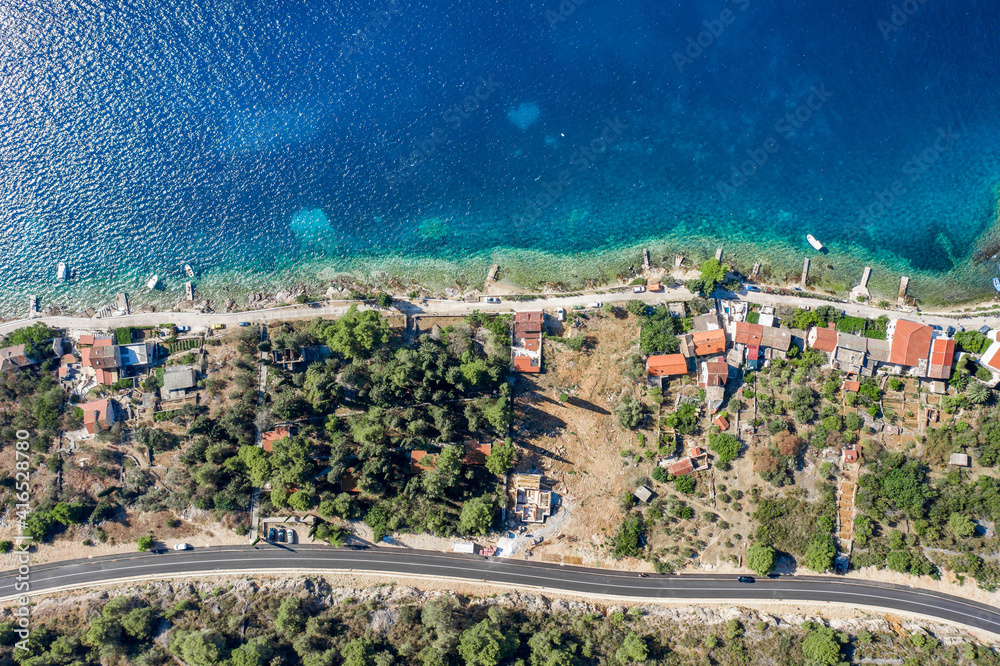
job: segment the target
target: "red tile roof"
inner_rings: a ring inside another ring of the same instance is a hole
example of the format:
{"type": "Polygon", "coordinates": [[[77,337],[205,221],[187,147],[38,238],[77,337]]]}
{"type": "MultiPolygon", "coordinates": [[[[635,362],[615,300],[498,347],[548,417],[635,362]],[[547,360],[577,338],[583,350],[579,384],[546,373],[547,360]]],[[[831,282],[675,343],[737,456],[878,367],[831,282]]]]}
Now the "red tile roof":
{"type": "Polygon", "coordinates": [[[717,360],[705,363],[706,371],[706,386],[725,386],[728,379],[729,367],[726,362],[717,360]]]}
{"type": "Polygon", "coordinates": [[[653,376],[670,376],[683,375],[688,373],[687,361],[683,355],[679,354],[659,355],[654,355],[647,358],[646,367],[647,373],[653,376]]]}
{"type": "Polygon", "coordinates": [[[833,329],[818,327],[814,327],[810,332],[810,346],[815,349],[826,352],[833,352],[837,345],[837,332],[833,329]]]}
{"type": "Polygon", "coordinates": [[[94,336],[90,334],[84,334],[79,337],[79,345],[93,345],[95,340],[94,336]]]}
{"type": "Polygon", "coordinates": [[[692,473],[695,470],[691,459],[689,457],[684,459],[668,465],[666,469],[668,473],[674,476],[685,476],[692,473]]]}
{"type": "Polygon", "coordinates": [[[933,329],[929,326],[915,322],[900,319],[896,321],[895,329],[891,344],[889,363],[907,366],[916,366],[922,360],[927,359],[930,349],[933,329]]]}
{"type": "Polygon", "coordinates": [[[286,427],[280,427],[267,432],[266,432],[261,435],[262,448],[267,452],[271,452],[273,449],[273,444],[280,440],[291,436],[290,430],[286,427]]]}
{"type": "Polygon", "coordinates": [[[993,342],[981,359],[981,364],[985,365],[997,371],[1000,371],[1000,343],[993,342]]]}
{"type": "Polygon", "coordinates": [[[463,459],[463,464],[472,465],[485,465],[487,457],[491,454],[492,447],[491,443],[465,442],[465,453],[463,459]]]}
{"type": "Polygon", "coordinates": [[[543,313],[539,311],[537,312],[519,312],[515,314],[514,322],[516,330],[526,332],[540,332],[542,328],[543,318],[543,313]]]}
{"type": "Polygon", "coordinates": [[[714,329],[716,330],[695,332],[691,335],[695,347],[694,351],[697,356],[707,355],[721,353],[725,351],[726,345],[725,332],[721,329],[714,329]]]}
{"type": "Polygon", "coordinates": [[[647,290],[651,292],[658,292],[663,290],[663,285],[659,282],[649,282],[647,286],[647,290]]]}
{"type": "Polygon", "coordinates": [[[412,475],[420,471],[426,471],[433,470],[435,466],[437,455],[425,451],[419,450],[410,452],[410,470],[412,475]]]}
{"type": "Polygon", "coordinates": [[[735,342],[740,344],[760,346],[763,334],[763,328],[761,325],[744,322],[737,322],[735,330],[735,342]]]}
{"type": "Polygon", "coordinates": [[[949,339],[939,338],[933,340],[928,377],[932,379],[938,379],[942,380],[947,379],[951,376],[952,367],[954,362],[955,341],[949,339]]]}
{"type": "Polygon", "coordinates": [[[525,356],[514,356],[513,363],[514,370],[519,372],[534,373],[540,372],[540,365],[538,359],[525,356]]]}
{"type": "Polygon", "coordinates": [[[729,429],[729,422],[721,415],[720,415],[714,419],[713,423],[718,426],[720,430],[725,431],[729,429]]]}
{"type": "Polygon", "coordinates": [[[95,434],[99,426],[103,427],[107,427],[110,421],[113,421],[113,408],[110,403],[110,400],[103,400],[86,403],[78,406],[83,410],[84,418],[84,426],[89,434],[95,434]]]}
{"type": "Polygon", "coordinates": [[[852,380],[846,380],[843,385],[844,390],[850,392],[857,393],[860,388],[860,382],[852,380]]]}
{"type": "Polygon", "coordinates": [[[540,347],[540,338],[526,338],[524,341],[524,348],[530,351],[538,351],[540,347]]]}

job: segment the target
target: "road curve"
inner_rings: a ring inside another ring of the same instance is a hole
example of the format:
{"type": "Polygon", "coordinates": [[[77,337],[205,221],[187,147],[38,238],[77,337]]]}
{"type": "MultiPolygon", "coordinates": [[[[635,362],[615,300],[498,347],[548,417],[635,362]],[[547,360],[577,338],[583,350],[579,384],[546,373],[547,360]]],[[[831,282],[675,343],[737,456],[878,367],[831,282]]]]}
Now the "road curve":
{"type": "Polygon", "coordinates": [[[777,579],[758,578],[755,584],[738,583],[735,575],[655,575],[641,577],[635,573],[535,562],[414,550],[375,548],[356,550],[306,545],[284,546],[265,544],[254,546],[220,546],[160,554],[140,553],[113,555],[30,566],[28,592],[16,590],[18,571],[0,572],[0,604],[26,594],[35,595],[62,589],[101,586],[122,581],[246,572],[281,574],[285,572],[376,572],[399,576],[429,576],[510,586],[540,588],[585,596],[616,597],[626,599],[758,602],[773,600],[844,604],[855,607],[873,607],[928,617],[1000,635],[1000,609],[942,593],[908,587],[843,578],[812,576],[783,576],[777,579]]]}

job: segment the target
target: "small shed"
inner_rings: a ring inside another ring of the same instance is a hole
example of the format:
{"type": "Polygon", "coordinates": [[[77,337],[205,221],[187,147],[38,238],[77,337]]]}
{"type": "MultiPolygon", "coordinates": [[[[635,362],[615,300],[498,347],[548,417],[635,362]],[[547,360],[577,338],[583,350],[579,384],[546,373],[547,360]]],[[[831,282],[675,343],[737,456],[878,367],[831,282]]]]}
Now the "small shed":
{"type": "Polygon", "coordinates": [[[959,453],[952,453],[949,460],[949,464],[953,466],[968,467],[970,466],[970,459],[967,454],[959,453]]]}
{"type": "Polygon", "coordinates": [[[458,553],[471,554],[475,554],[476,550],[476,544],[469,542],[456,542],[453,546],[453,552],[458,553]]]}
{"type": "Polygon", "coordinates": [[[649,488],[644,485],[637,488],[634,492],[635,497],[641,502],[648,503],[652,498],[655,494],[649,488]]]}

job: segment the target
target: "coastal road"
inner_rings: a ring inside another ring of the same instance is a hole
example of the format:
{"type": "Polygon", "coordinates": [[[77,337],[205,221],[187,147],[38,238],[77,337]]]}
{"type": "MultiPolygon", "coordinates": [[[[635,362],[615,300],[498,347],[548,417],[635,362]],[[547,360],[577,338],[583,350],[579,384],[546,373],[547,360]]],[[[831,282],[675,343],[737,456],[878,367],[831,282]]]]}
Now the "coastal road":
{"type": "MultiPolygon", "coordinates": [[[[308,545],[285,546],[262,544],[258,546],[220,546],[155,554],[143,553],[121,554],[31,566],[27,577],[32,595],[73,588],[93,587],[130,581],[140,585],[154,579],[217,575],[353,572],[390,574],[400,584],[411,578],[430,576],[471,583],[491,583],[523,590],[561,592],[589,598],[684,602],[719,602],[747,604],[781,601],[821,605],[831,603],[874,608],[930,618],[1000,635],[1000,609],[938,592],[847,578],[824,576],[783,576],[777,579],[758,578],[754,584],[739,583],[734,575],[649,575],[641,578],[637,573],[407,549],[371,548],[357,550],[308,545]]],[[[0,604],[26,593],[15,591],[17,571],[0,572],[0,604]]]]}
{"type": "MultiPolygon", "coordinates": [[[[41,321],[51,327],[78,330],[108,330],[119,327],[155,326],[169,323],[203,329],[216,324],[223,324],[231,328],[243,321],[260,324],[273,322],[342,316],[353,304],[362,309],[375,309],[366,304],[350,301],[322,301],[305,305],[293,305],[231,313],[165,312],[138,314],[116,317],[94,318],[63,316],[43,317],[0,323],[0,336],[41,321]]],[[[695,296],[681,286],[657,293],[647,292],[637,294],[619,287],[616,291],[594,292],[572,296],[550,295],[527,301],[517,301],[502,297],[499,304],[453,300],[395,300],[392,310],[409,315],[431,315],[464,316],[475,311],[504,313],[545,309],[550,311],[560,307],[586,306],[595,302],[619,303],[637,299],[653,305],[666,302],[687,301],[695,296]]],[[[985,325],[1000,327],[1000,318],[995,315],[957,319],[946,313],[898,313],[856,303],[840,303],[790,296],[749,292],[730,296],[754,303],[813,308],[823,305],[834,305],[850,315],[875,318],[882,315],[895,315],[929,324],[945,326],[953,325],[973,329],[985,325]]]]}

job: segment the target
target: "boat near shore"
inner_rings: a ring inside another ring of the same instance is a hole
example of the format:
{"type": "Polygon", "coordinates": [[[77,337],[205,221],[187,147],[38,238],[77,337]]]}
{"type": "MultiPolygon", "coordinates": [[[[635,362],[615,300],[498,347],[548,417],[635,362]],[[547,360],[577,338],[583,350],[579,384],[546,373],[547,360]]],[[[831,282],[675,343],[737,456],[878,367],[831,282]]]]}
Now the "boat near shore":
{"type": "Polygon", "coordinates": [[[147,281],[147,288],[151,290],[155,290],[159,284],[159,280],[158,275],[154,275],[147,281]]]}
{"type": "Polygon", "coordinates": [[[188,278],[195,278],[195,273],[193,269],[189,264],[185,263],[183,267],[184,271],[188,278]]]}
{"type": "Polygon", "coordinates": [[[814,249],[818,251],[822,251],[824,247],[822,243],[817,240],[812,234],[807,234],[806,238],[808,242],[814,249]]]}
{"type": "Polygon", "coordinates": [[[59,262],[57,268],[57,279],[61,282],[65,282],[68,278],[68,270],[66,262],[59,262]]]}
{"type": "Polygon", "coordinates": [[[996,277],[995,276],[992,280],[993,284],[994,287],[997,292],[1000,292],[1000,278],[996,277]]]}

